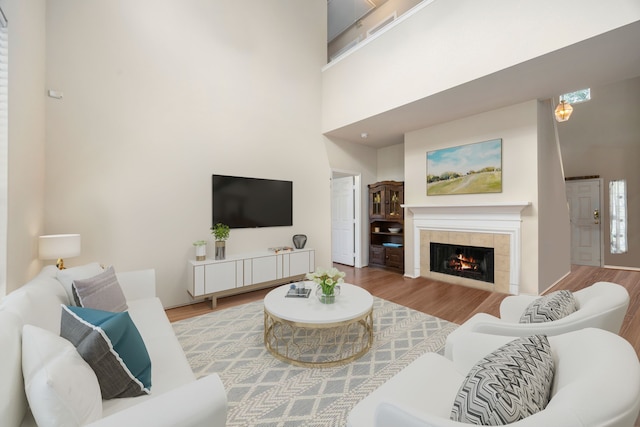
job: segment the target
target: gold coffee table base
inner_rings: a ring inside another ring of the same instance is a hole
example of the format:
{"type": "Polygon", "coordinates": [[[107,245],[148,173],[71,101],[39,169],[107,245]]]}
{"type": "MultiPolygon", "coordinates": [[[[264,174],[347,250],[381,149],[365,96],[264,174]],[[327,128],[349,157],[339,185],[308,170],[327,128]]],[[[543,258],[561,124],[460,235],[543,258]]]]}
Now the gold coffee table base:
{"type": "Polygon", "coordinates": [[[332,367],[348,363],[362,356],[370,349],[373,342],[373,308],[362,316],[339,322],[313,323],[306,323],[294,322],[282,319],[272,314],[265,307],[264,314],[264,342],[268,351],[279,360],[303,367],[332,367]]]}

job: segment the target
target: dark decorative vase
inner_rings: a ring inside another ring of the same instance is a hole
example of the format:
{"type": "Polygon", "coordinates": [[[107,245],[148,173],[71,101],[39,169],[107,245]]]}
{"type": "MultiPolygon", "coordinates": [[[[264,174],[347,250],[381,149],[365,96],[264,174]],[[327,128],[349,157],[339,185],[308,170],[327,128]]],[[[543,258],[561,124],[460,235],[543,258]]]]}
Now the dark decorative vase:
{"type": "Polygon", "coordinates": [[[297,234],[293,236],[293,243],[296,249],[303,249],[305,245],[307,240],[307,236],[303,234],[297,234]]]}

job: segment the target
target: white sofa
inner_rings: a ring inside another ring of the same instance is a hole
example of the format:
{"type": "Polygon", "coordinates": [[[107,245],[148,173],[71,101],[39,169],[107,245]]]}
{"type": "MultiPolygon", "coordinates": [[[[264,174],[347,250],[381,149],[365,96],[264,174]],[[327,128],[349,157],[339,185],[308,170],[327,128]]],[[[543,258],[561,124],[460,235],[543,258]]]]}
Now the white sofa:
{"type": "MultiPolygon", "coordinates": [[[[635,350],[627,341],[615,334],[599,329],[590,328],[548,338],[556,368],[551,388],[551,399],[544,410],[509,425],[523,427],[556,426],[633,427],[640,408],[640,366],[635,350]]],[[[468,332],[454,349],[453,361],[434,353],[427,353],[416,360],[356,405],[349,414],[348,427],[460,427],[469,425],[449,420],[456,394],[466,375],[474,364],[486,355],[514,338],[468,332]]]]}
{"type": "Polygon", "coordinates": [[[465,322],[447,337],[445,349],[445,357],[452,358],[453,348],[463,335],[469,332],[477,332],[489,334],[518,337],[539,334],[551,336],[590,327],[603,329],[617,334],[620,330],[629,304],[629,293],[623,286],[609,282],[598,282],[572,293],[579,307],[576,311],[558,320],[540,323],[519,323],[520,317],[530,303],[540,297],[526,295],[508,296],[501,302],[500,311],[500,318],[484,313],[477,313],[465,322]]]}
{"type": "MultiPolygon", "coordinates": [[[[212,375],[196,380],[183,351],[166,316],[160,300],[155,295],[155,270],[142,270],[137,272],[119,273],[117,277],[127,301],[129,314],[143,339],[151,360],[151,394],[137,397],[102,400],[102,418],[90,424],[96,427],[136,425],[134,426],[224,426],[226,422],[227,402],[225,388],[217,375],[212,375]]],[[[24,323],[34,325],[59,335],[60,330],[61,304],[70,305],[69,297],[65,288],[57,278],[57,269],[53,266],[47,266],[32,280],[3,298],[0,304],[0,400],[0,424],[5,427],[31,426],[36,425],[25,394],[22,367],[22,351],[21,336],[24,323]]]]}

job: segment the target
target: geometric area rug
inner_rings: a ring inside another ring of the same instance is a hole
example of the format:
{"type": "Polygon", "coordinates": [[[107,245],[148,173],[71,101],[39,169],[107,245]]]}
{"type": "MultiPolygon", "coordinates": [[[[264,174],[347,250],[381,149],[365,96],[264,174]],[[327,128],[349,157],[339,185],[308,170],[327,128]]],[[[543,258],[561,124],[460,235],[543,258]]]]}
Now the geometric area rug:
{"type": "Polygon", "coordinates": [[[174,330],[184,350],[193,371],[198,378],[216,372],[220,377],[227,393],[228,405],[227,426],[257,427],[296,426],[320,427],[346,426],[347,417],[352,407],[418,357],[427,352],[443,352],[446,336],[456,328],[456,324],[374,297],[373,323],[374,327],[374,339],[371,349],[359,359],[342,366],[317,368],[298,367],[278,360],[265,349],[263,337],[264,326],[263,301],[257,301],[172,323],[174,330]]]}

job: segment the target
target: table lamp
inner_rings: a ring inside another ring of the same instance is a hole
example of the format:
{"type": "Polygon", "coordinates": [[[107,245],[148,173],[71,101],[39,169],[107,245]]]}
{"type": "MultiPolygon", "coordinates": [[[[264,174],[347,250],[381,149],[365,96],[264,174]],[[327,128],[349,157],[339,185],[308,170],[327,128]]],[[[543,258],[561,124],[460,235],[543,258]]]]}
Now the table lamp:
{"type": "Polygon", "coordinates": [[[80,234],[61,234],[57,235],[49,235],[39,236],[39,259],[57,259],[56,265],[60,270],[65,269],[63,259],[64,258],[79,256],[81,252],[81,238],[80,234]]]}

